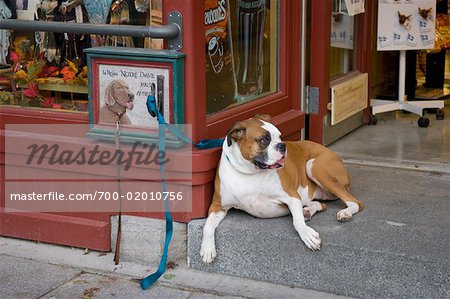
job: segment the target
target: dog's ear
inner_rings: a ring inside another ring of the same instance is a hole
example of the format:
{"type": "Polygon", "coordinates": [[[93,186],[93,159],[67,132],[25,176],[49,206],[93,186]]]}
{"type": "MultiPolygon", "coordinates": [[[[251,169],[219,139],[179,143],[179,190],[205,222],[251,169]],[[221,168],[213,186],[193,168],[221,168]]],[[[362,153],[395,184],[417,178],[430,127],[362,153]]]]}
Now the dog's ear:
{"type": "Polygon", "coordinates": [[[261,119],[261,120],[265,121],[269,121],[271,120],[271,116],[267,114],[255,114],[255,118],[261,119]]]}
{"type": "Polygon", "coordinates": [[[233,138],[236,142],[237,141],[243,138],[245,134],[246,130],[246,128],[242,126],[240,122],[238,122],[231,128],[227,135],[227,144],[229,148],[232,144],[232,140],[233,138]]]}
{"type": "Polygon", "coordinates": [[[115,105],[115,101],[114,90],[116,86],[115,81],[113,81],[109,83],[105,91],[105,103],[109,106],[113,106],[115,105]]]}

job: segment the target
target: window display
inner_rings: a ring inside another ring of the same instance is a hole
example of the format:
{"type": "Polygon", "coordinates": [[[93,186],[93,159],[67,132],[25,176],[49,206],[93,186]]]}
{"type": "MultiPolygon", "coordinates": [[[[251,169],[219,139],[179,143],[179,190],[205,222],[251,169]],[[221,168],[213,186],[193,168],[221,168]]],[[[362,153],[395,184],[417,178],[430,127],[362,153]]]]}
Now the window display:
{"type": "Polygon", "coordinates": [[[277,61],[278,41],[277,37],[278,7],[278,0],[262,0],[256,1],[242,0],[238,1],[222,0],[205,0],[205,11],[204,15],[205,31],[206,75],[206,89],[207,113],[211,114],[264,96],[277,91],[278,66],[277,61]]]}
{"type": "MultiPolygon", "coordinates": [[[[148,43],[143,38],[136,38],[124,36],[104,36],[85,34],[57,33],[49,32],[16,32],[9,30],[0,30],[0,42],[3,49],[0,53],[0,105],[13,105],[25,107],[33,107],[49,109],[60,109],[70,111],[88,113],[88,86],[87,65],[85,49],[97,46],[152,47],[154,43],[148,43]]],[[[156,24],[151,20],[152,16],[158,16],[156,23],[161,23],[162,9],[162,0],[117,0],[112,2],[108,0],[36,0],[21,1],[20,5],[14,0],[0,0],[0,4],[3,8],[0,18],[15,18],[23,20],[34,20],[56,22],[128,24],[137,25],[156,24]]],[[[156,45],[161,49],[161,43],[156,45]]]]}
{"type": "MultiPolygon", "coordinates": [[[[7,65],[8,64],[6,58],[8,55],[8,51],[10,44],[10,31],[8,30],[0,30],[0,44],[1,48],[0,55],[0,64],[2,67],[7,65]]],[[[9,0],[0,0],[0,19],[5,19],[16,18],[16,11],[14,7],[14,3],[9,0]]]]}

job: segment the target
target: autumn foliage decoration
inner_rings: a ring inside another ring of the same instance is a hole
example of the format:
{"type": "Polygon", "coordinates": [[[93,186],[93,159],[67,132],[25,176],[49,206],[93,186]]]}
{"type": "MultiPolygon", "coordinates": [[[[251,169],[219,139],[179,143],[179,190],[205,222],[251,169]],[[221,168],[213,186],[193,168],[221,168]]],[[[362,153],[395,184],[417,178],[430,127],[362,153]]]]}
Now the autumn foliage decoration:
{"type": "Polygon", "coordinates": [[[54,103],[54,99],[51,97],[44,98],[39,92],[38,83],[45,83],[48,78],[61,78],[66,84],[83,85],[87,85],[87,67],[79,68],[71,61],[66,60],[63,67],[49,65],[45,57],[43,57],[43,53],[33,54],[34,49],[25,45],[24,40],[14,40],[14,46],[9,55],[11,61],[14,62],[12,79],[22,88],[23,95],[26,96],[25,103],[33,99],[40,101],[42,107],[58,109],[62,105],[54,103]]]}

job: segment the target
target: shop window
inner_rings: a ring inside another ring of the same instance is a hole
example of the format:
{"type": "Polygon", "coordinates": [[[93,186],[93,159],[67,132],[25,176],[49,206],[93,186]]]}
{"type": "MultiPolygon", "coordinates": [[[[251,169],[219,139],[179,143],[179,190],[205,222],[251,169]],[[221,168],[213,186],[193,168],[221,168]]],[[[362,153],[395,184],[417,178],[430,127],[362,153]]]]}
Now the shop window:
{"type": "MultiPolygon", "coordinates": [[[[53,109],[86,113],[88,109],[88,89],[86,57],[82,50],[94,46],[139,47],[158,49],[163,47],[162,39],[136,38],[124,36],[105,36],[85,34],[80,35],[45,32],[25,32],[2,30],[1,35],[2,49],[7,49],[0,52],[0,105],[9,105],[53,109]]],[[[162,0],[98,0],[94,1],[72,0],[65,1],[53,0],[5,0],[6,6],[3,10],[2,17],[7,18],[25,20],[36,20],[54,22],[57,27],[57,22],[66,22],[138,25],[158,25],[162,23],[162,0]]]]}
{"type": "Polygon", "coordinates": [[[356,55],[357,51],[356,44],[357,46],[356,40],[358,24],[357,17],[351,16],[346,12],[344,0],[333,0],[333,7],[331,19],[331,33],[330,64],[330,78],[333,80],[339,77],[356,70],[356,55]]]}
{"type": "Polygon", "coordinates": [[[252,101],[276,92],[278,88],[278,32],[279,0],[241,0],[237,1],[223,0],[205,0],[205,39],[206,61],[206,106],[207,114],[211,114],[252,101]]]}

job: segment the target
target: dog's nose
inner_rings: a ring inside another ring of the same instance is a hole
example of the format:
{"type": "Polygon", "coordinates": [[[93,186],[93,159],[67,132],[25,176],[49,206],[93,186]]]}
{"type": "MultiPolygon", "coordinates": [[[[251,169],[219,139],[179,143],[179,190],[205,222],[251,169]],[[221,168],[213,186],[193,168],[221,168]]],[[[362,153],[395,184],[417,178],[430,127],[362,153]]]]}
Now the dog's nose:
{"type": "Polygon", "coordinates": [[[286,150],[286,144],[284,143],[278,143],[276,146],[276,150],[280,152],[281,153],[285,154],[286,150]]]}

